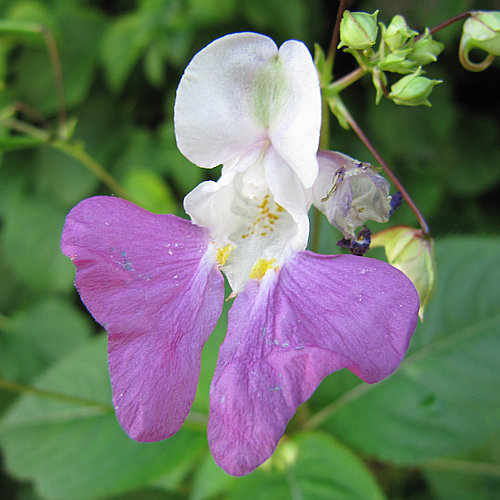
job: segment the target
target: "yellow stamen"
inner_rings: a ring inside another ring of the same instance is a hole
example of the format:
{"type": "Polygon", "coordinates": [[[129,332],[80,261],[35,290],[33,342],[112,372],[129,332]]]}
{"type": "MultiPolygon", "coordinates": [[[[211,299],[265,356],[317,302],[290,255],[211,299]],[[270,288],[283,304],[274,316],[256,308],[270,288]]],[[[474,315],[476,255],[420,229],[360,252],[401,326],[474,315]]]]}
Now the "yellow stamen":
{"type": "Polygon", "coordinates": [[[221,248],[217,248],[217,252],[216,259],[220,266],[224,265],[231,252],[233,248],[232,244],[227,244],[225,247],[221,248]]]}
{"type": "Polygon", "coordinates": [[[273,258],[269,260],[263,259],[258,259],[250,272],[250,279],[257,279],[259,280],[263,278],[266,273],[269,269],[279,269],[279,267],[273,264],[277,261],[273,258]]]}

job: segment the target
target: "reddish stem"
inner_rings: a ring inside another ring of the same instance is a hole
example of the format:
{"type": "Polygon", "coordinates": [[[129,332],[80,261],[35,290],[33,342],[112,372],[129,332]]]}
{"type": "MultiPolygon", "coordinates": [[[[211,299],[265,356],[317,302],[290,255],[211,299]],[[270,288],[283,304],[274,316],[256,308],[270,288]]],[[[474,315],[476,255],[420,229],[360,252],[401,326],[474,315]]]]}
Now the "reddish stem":
{"type": "MultiPolygon", "coordinates": [[[[453,17],[437,25],[429,30],[431,34],[433,34],[443,29],[456,22],[466,18],[472,15],[473,11],[466,11],[453,17]]],[[[415,37],[415,41],[422,37],[423,33],[415,37]]]]}
{"type": "Polygon", "coordinates": [[[331,61],[333,63],[339,39],[340,23],[344,12],[346,7],[346,0],[340,0],[339,8],[338,9],[336,21],[332,35],[329,50],[327,56],[327,61],[331,61]]]}
{"type": "Polygon", "coordinates": [[[401,183],[371,143],[360,127],[345,107],[343,107],[343,112],[347,121],[353,130],[380,164],[393,183],[400,192],[412,211],[415,215],[425,235],[430,234],[430,229],[428,224],[415,203],[401,183]]]}

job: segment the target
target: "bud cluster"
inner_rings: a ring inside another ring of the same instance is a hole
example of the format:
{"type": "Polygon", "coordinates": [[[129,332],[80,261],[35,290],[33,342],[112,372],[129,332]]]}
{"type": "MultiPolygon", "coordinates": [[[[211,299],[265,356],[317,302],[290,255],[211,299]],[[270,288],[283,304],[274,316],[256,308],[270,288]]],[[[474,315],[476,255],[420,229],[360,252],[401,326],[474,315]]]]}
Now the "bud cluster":
{"type": "Polygon", "coordinates": [[[393,100],[396,104],[412,106],[423,105],[430,105],[427,98],[434,86],[441,82],[421,76],[424,72],[422,67],[436,60],[444,46],[433,39],[427,28],[420,37],[417,31],[411,29],[402,15],[395,15],[387,27],[384,23],[377,23],[378,10],[371,14],[363,12],[355,12],[345,11],[340,26],[340,43],[338,47],[342,47],[356,58],[361,67],[372,73],[372,80],[377,92],[376,99],[377,104],[383,95],[393,100]],[[389,93],[387,89],[388,81],[386,72],[407,75],[392,85],[389,93]],[[378,49],[374,48],[379,37],[378,49]]]}

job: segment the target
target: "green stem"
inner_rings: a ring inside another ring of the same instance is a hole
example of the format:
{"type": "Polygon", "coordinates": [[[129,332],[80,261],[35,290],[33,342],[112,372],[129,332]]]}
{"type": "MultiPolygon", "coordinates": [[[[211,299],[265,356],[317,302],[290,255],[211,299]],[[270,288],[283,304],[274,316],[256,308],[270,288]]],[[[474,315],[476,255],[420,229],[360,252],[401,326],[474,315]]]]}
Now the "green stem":
{"type": "Polygon", "coordinates": [[[0,388],[11,392],[35,395],[44,398],[74,404],[81,406],[89,406],[101,409],[105,413],[113,413],[115,408],[110,404],[101,402],[90,399],[78,397],[55,391],[37,388],[32,386],[10,381],[4,379],[0,379],[0,388]]]}
{"type": "Polygon", "coordinates": [[[368,384],[361,383],[340,397],[332,403],[328,405],[311,417],[303,426],[303,430],[312,430],[318,427],[332,415],[338,411],[338,409],[342,407],[351,401],[358,398],[372,386],[368,384]]]}
{"type": "MultiPolygon", "coordinates": [[[[98,401],[92,399],[84,398],[50,390],[42,389],[27,385],[3,379],[0,379],[0,389],[15,393],[28,394],[43,398],[77,405],[85,407],[91,407],[100,411],[105,414],[112,414],[115,412],[114,408],[111,404],[98,401]]],[[[208,420],[207,414],[191,411],[186,419],[186,424],[193,427],[206,427],[208,420]]]]}
{"type": "Polygon", "coordinates": [[[10,118],[0,118],[0,124],[18,132],[21,132],[27,135],[35,138],[47,143],[52,139],[52,135],[48,132],[39,128],[22,121],[10,118]]]}
{"type": "Polygon", "coordinates": [[[63,152],[77,160],[89,169],[93,174],[110,188],[113,193],[120,197],[131,200],[130,194],[98,163],[79,146],[59,140],[56,140],[49,144],[53,148],[63,152]]]}
{"type": "Polygon", "coordinates": [[[354,83],[364,76],[367,72],[366,68],[358,67],[350,73],[339,79],[334,81],[329,85],[327,89],[327,93],[338,93],[354,83]]]}
{"type": "Polygon", "coordinates": [[[456,459],[437,459],[421,464],[421,468],[427,470],[432,470],[447,471],[460,472],[474,474],[478,474],[496,477],[500,477],[500,464],[487,463],[483,462],[478,462],[456,459]]]}
{"type": "Polygon", "coordinates": [[[0,118],[0,123],[12,129],[38,139],[50,147],[59,151],[63,152],[77,160],[87,168],[100,180],[109,187],[112,192],[118,196],[130,200],[131,196],[113,177],[80,146],[60,139],[55,139],[52,133],[29,124],[15,119],[7,118],[0,118]]]}

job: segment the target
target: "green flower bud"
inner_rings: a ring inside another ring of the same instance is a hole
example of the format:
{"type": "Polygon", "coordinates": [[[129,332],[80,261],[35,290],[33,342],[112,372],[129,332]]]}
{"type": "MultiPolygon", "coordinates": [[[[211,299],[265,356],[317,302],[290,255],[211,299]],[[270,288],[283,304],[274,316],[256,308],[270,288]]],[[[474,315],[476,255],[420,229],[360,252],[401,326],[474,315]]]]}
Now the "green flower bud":
{"type": "Polygon", "coordinates": [[[481,71],[487,68],[492,62],[495,56],[500,56],[500,11],[477,11],[471,15],[464,24],[459,52],[460,63],[467,69],[473,71],[481,71]],[[468,56],[470,51],[475,48],[485,50],[488,54],[487,58],[480,63],[471,62],[468,56]]]}
{"type": "Polygon", "coordinates": [[[402,78],[393,85],[391,87],[391,91],[389,96],[395,103],[400,105],[415,106],[422,105],[431,106],[431,105],[427,98],[434,86],[443,82],[440,80],[433,80],[420,76],[422,72],[422,68],[420,66],[415,72],[402,78]]]}
{"type": "Polygon", "coordinates": [[[415,62],[406,57],[411,53],[411,49],[399,49],[395,51],[390,53],[386,56],[381,59],[377,65],[379,69],[383,70],[397,73],[404,74],[410,73],[415,70],[416,66],[415,62]]]}
{"type": "Polygon", "coordinates": [[[340,25],[340,41],[338,48],[345,46],[357,50],[366,50],[375,44],[378,32],[377,20],[378,10],[371,14],[363,12],[351,12],[345,9],[340,25]]]}
{"type": "Polygon", "coordinates": [[[384,34],[383,39],[390,49],[392,51],[399,49],[407,42],[409,38],[417,35],[419,33],[409,28],[404,17],[400,15],[395,15],[391,21],[384,34]]]}
{"type": "Polygon", "coordinates": [[[423,66],[436,61],[438,55],[444,50],[444,45],[437,41],[433,40],[429,30],[426,27],[424,34],[418,40],[414,42],[410,59],[418,65],[423,66]]]}
{"type": "Polygon", "coordinates": [[[433,243],[432,238],[423,234],[422,230],[418,230],[407,226],[397,226],[371,236],[371,247],[384,247],[388,262],[406,274],[416,287],[420,300],[419,316],[423,322],[424,310],[430,301],[435,291],[436,285],[436,272],[433,243]]]}

